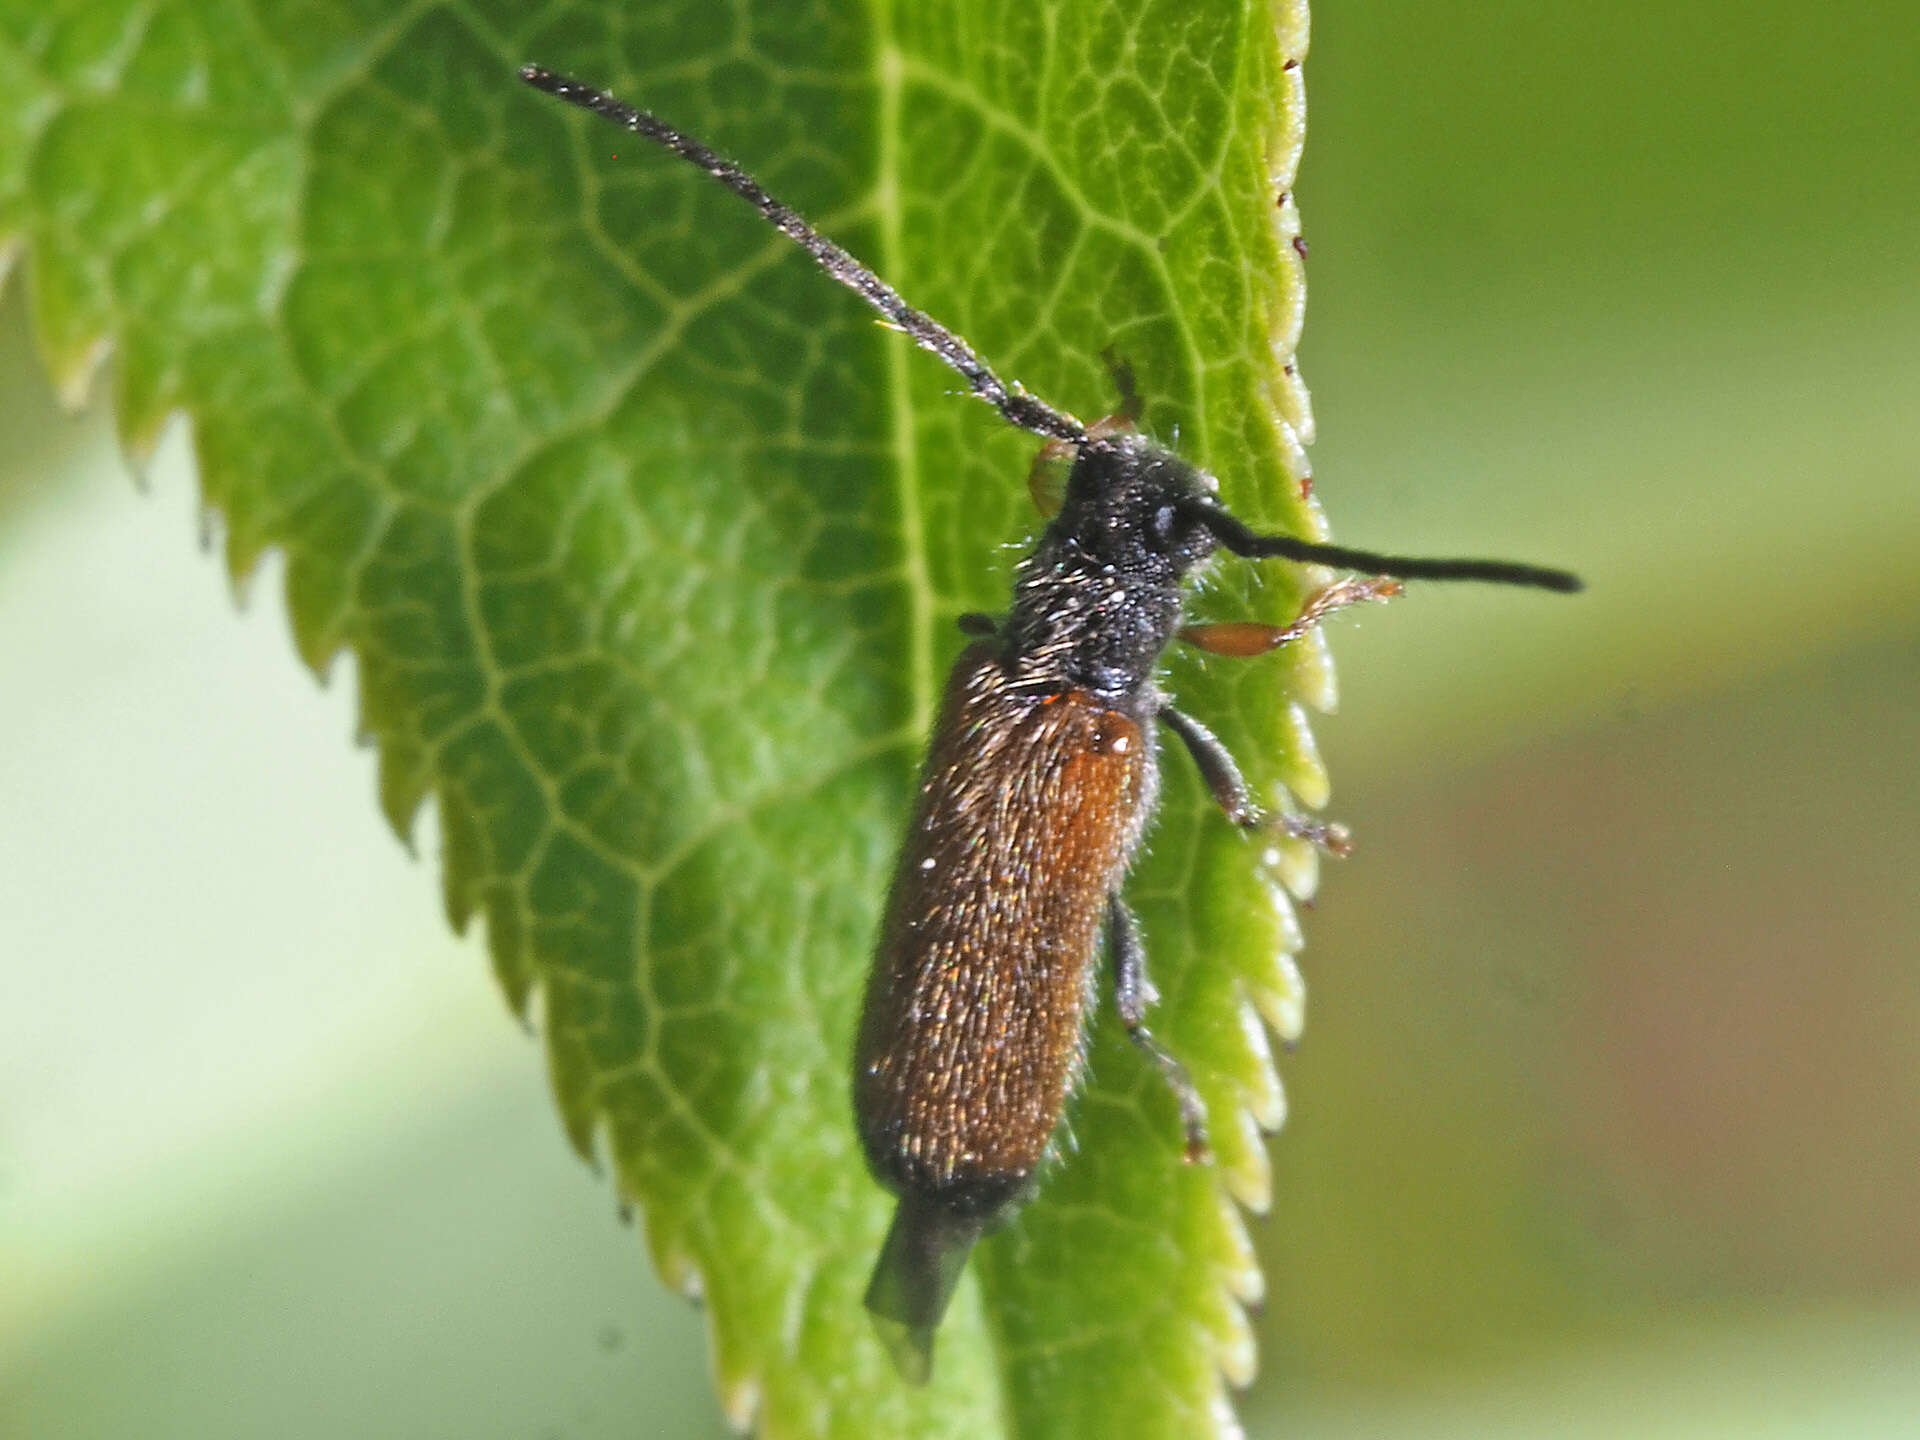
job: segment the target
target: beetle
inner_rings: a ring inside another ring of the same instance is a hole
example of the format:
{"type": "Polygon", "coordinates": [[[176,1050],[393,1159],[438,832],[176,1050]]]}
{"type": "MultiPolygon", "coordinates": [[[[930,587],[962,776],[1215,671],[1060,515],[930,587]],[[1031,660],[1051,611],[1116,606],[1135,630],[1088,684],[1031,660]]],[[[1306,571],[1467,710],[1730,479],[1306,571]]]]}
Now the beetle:
{"type": "Polygon", "coordinates": [[[952,668],[884,913],[858,1035],[852,1084],[855,1122],[870,1171],[899,1201],[865,1300],[902,1375],[917,1383],[930,1374],[934,1335],[974,1243],[1032,1197],[1080,1069],[1097,953],[1104,943],[1124,1030],[1164,1078],[1179,1106],[1190,1161],[1208,1156],[1205,1106],[1187,1072],[1144,1023],[1154,998],[1139,930],[1121,886],[1155,811],[1159,789],[1155,734],[1162,724],[1184,745],[1226,818],[1249,831],[1285,832],[1343,853],[1344,830],[1262,810],[1223,742],[1161,691],[1154,675],[1176,637],[1218,655],[1247,657],[1282,647],[1343,606],[1398,594],[1400,579],[1473,580],[1573,593],[1583,582],[1567,571],[1497,560],[1407,558],[1255,531],[1224,507],[1216,478],[1137,430],[1138,402],[1127,367],[1109,357],[1123,407],[1090,426],[1000,377],[958,336],[919,310],[730,161],[653,116],[572,79],[529,65],[520,74],[529,85],[597,114],[689,161],[745,201],[890,323],[957,372],[1007,422],[1045,441],[1029,483],[1041,500],[1048,465],[1069,462],[1064,495],[1032,552],[1019,564],[1006,617],[963,616],[972,640],[952,668]],[[1183,611],[1186,583],[1220,550],[1248,559],[1283,559],[1364,573],[1321,589],[1291,625],[1187,625],[1183,611]]]}

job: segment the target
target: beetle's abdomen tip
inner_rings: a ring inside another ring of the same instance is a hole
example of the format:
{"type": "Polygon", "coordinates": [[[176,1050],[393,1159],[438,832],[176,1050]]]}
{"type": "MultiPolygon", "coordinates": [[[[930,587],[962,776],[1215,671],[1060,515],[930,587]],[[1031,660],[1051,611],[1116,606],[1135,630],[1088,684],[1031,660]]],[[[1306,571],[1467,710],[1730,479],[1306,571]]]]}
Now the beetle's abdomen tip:
{"type": "Polygon", "coordinates": [[[882,1315],[869,1306],[873,1326],[900,1375],[909,1385],[920,1386],[927,1384],[931,1374],[934,1327],[907,1324],[882,1315]]]}
{"type": "Polygon", "coordinates": [[[909,1194],[900,1200],[864,1299],[876,1330],[901,1375],[909,1384],[922,1385],[930,1376],[935,1332],[950,1302],[969,1255],[986,1226],[980,1218],[958,1215],[937,1201],[909,1194]]]}

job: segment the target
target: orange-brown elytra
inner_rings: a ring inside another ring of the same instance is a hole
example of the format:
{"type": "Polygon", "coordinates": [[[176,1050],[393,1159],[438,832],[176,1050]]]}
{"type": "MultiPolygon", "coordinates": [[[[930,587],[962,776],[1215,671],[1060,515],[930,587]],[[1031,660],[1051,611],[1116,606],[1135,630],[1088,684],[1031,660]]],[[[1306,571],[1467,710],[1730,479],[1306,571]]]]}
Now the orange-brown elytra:
{"type": "Polygon", "coordinates": [[[1503,561],[1399,557],[1254,531],[1223,507],[1215,479],[1133,428],[1139,407],[1125,363],[1108,358],[1124,402],[1118,414],[1089,426],[999,377],[962,339],[923,313],[729,161],[655,118],[572,80],[529,66],[521,77],[537,88],[594,112],[686,159],[746,201],[896,327],[953,369],[1008,422],[1046,440],[1029,483],[1049,519],[1035,550],[1021,563],[1005,617],[962,616],[961,629],[975,638],[955,664],[936,723],[878,941],[853,1066],[854,1117],[870,1170],[899,1200],[867,1293],[867,1305],[903,1374],[918,1381],[929,1373],[934,1333],[974,1242],[1028,1199],[1051,1152],[1078,1068],[1098,953],[1105,946],[1121,1023],[1178,1100],[1190,1160],[1206,1156],[1206,1109],[1182,1067],[1146,1030],[1153,998],[1140,934],[1120,889],[1158,799],[1156,733],[1161,723],[1182,742],[1229,821],[1249,830],[1278,830],[1344,852],[1345,830],[1263,812],[1223,743],[1158,689],[1154,670],[1175,637],[1222,656],[1256,656],[1291,641],[1338,607],[1399,593],[1391,577],[1495,582],[1571,593],[1582,583],[1568,572],[1503,561]],[[1184,624],[1185,583],[1217,552],[1331,565],[1376,578],[1343,580],[1318,592],[1291,625],[1184,624]],[[1056,496],[1048,471],[1066,465],[1064,493],[1056,496]]]}

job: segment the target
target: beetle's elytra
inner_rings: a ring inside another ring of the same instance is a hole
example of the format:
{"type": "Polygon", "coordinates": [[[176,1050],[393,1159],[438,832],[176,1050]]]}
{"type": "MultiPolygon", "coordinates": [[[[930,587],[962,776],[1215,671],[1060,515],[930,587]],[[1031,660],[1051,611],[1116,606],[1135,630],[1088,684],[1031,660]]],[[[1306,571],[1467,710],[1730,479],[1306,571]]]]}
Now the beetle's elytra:
{"type": "Polygon", "coordinates": [[[1031,1196],[1076,1079],[1097,955],[1104,943],[1123,1026],[1166,1079],[1181,1107],[1189,1159],[1206,1155],[1206,1110],[1181,1065],[1155,1042],[1143,1022],[1153,997],[1138,929],[1121,895],[1122,882],[1154,811],[1158,790],[1156,734],[1162,722],[1182,742],[1229,821],[1249,830],[1276,829],[1340,849],[1341,831],[1262,812],[1224,745],[1158,689],[1153,672],[1176,637],[1219,655],[1254,656],[1287,644],[1339,607],[1399,592],[1390,577],[1485,581],[1570,592],[1582,587],[1571,573],[1505,561],[1404,558],[1253,531],[1223,507],[1215,478],[1135,430],[1130,375],[1117,364],[1124,412],[1089,426],[999,378],[962,339],[919,311],[730,162],[655,118],[572,80],[529,66],[522,79],[673,151],[741,197],[886,319],[961,375],[1009,423],[1045,438],[1043,458],[1070,461],[1064,501],[1019,569],[1005,618],[966,617],[974,641],[956,662],[932,738],[878,941],[853,1066],[854,1114],[868,1165],[899,1201],[866,1300],[902,1374],[917,1382],[929,1374],[934,1333],[974,1242],[1031,1196]],[[1323,589],[1291,625],[1183,625],[1184,585],[1221,548],[1237,556],[1311,562],[1366,573],[1323,589]]]}

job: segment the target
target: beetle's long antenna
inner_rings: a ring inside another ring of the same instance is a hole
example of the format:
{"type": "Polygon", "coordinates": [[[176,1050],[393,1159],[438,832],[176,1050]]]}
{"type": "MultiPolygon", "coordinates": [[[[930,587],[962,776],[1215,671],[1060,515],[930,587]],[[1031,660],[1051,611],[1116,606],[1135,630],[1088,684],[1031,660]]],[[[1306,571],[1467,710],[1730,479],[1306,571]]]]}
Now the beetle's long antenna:
{"type": "Polygon", "coordinates": [[[1009,423],[1038,435],[1079,445],[1087,438],[1081,422],[998,377],[961,338],[906,303],[897,292],[838,245],[818,233],[794,211],[771,196],[740,167],[653,116],[572,79],[529,64],[518,72],[526,84],[593,112],[681,156],[755,207],[769,222],[808,252],[827,274],[849,288],[923,348],[937,356],[965,379],[973,392],[995,407],[1009,423]]]}
{"type": "Polygon", "coordinates": [[[1377,575],[1421,579],[1477,581],[1539,588],[1565,593],[1581,592],[1585,583],[1571,572],[1513,562],[1478,559],[1432,559],[1390,555],[1277,535],[1259,535],[1215,503],[1195,505],[1194,515],[1228,551],[1247,558],[1281,558],[1333,566],[1377,575]]]}

